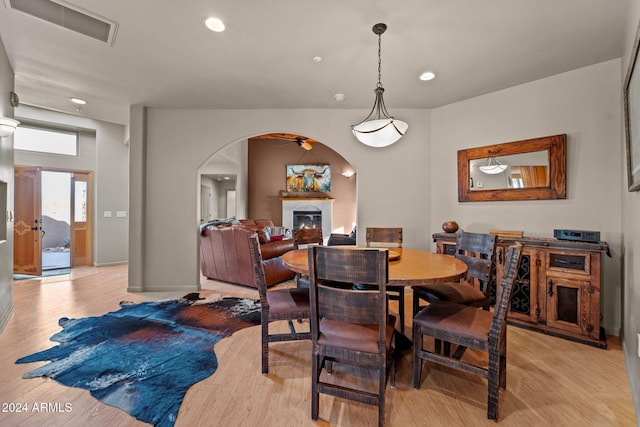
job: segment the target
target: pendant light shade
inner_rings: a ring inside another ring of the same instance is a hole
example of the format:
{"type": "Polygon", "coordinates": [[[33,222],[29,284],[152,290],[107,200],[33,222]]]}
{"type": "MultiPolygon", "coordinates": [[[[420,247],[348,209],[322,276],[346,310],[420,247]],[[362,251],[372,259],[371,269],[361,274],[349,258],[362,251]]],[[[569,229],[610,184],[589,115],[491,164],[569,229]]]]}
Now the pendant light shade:
{"type": "Polygon", "coordinates": [[[4,117],[0,117],[0,137],[7,137],[13,134],[16,128],[20,123],[19,121],[9,118],[4,117]]]}
{"type": "Polygon", "coordinates": [[[385,106],[383,97],[384,89],[381,83],[381,35],[386,31],[387,25],[380,23],[373,26],[372,30],[378,37],[378,82],[374,91],[375,95],[375,101],[372,109],[368,116],[361,122],[352,126],[352,132],[359,141],[366,145],[373,147],[383,147],[391,145],[400,139],[406,132],[408,128],[408,124],[389,115],[385,106]]]}
{"type": "Polygon", "coordinates": [[[486,174],[498,174],[503,172],[507,169],[508,165],[501,163],[493,157],[490,157],[485,165],[479,166],[480,171],[486,174]]]}

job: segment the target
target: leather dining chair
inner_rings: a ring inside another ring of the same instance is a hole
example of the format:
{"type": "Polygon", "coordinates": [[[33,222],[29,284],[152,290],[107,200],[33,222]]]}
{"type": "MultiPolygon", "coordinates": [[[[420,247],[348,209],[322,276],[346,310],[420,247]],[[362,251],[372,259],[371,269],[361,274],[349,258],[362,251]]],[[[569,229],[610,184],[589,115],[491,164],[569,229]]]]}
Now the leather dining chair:
{"type": "Polygon", "coordinates": [[[414,363],[413,374],[413,385],[416,389],[420,388],[422,359],[487,379],[487,418],[497,420],[500,388],[506,388],[506,340],[507,336],[506,319],[514,283],[521,259],[522,244],[518,243],[508,249],[501,285],[498,290],[496,304],[493,311],[487,311],[463,304],[447,301],[435,301],[420,310],[413,320],[414,363]],[[458,348],[472,348],[488,354],[488,366],[479,366],[465,362],[458,351],[451,356],[427,350],[424,345],[423,336],[433,337],[435,349],[438,341],[443,341],[458,345],[458,348]]]}
{"type": "Polygon", "coordinates": [[[455,257],[463,261],[469,267],[465,278],[459,282],[439,283],[421,286],[413,286],[412,312],[414,316],[419,312],[421,299],[430,303],[436,301],[451,301],[481,308],[488,310],[491,303],[489,290],[495,269],[495,265],[497,238],[494,234],[472,233],[459,230],[456,238],[455,257]]]}
{"type": "MultiPolygon", "coordinates": [[[[386,247],[393,247],[402,248],[403,238],[403,231],[402,227],[366,227],[366,247],[370,247],[378,245],[386,247]]],[[[404,286],[397,286],[391,285],[387,287],[387,292],[390,300],[394,300],[398,301],[398,308],[400,320],[400,328],[402,333],[404,333],[405,325],[405,291],[404,286]]]]}
{"type": "Polygon", "coordinates": [[[388,251],[377,249],[349,249],[341,246],[333,247],[314,246],[309,251],[311,322],[312,356],[312,397],[311,414],[313,420],[318,420],[320,393],[378,406],[378,425],[383,426],[385,417],[385,389],[389,378],[393,387],[395,380],[395,366],[393,360],[395,345],[394,325],[396,317],[388,315],[386,288],[388,280],[388,251]],[[353,373],[353,365],[372,371],[377,384],[374,391],[357,385],[361,382],[345,379],[353,373]],[[335,287],[331,285],[336,282],[353,284],[358,283],[374,286],[375,290],[355,290],[350,287],[335,287]],[[324,376],[323,371],[332,374],[324,376]]]}
{"type": "Polygon", "coordinates": [[[254,233],[249,240],[251,257],[255,272],[261,307],[261,341],[262,373],[265,374],[269,372],[269,343],[274,342],[301,340],[307,340],[311,338],[310,331],[299,332],[294,328],[293,320],[309,319],[310,315],[310,305],[308,288],[284,288],[268,290],[260,251],[258,236],[254,233]],[[269,334],[269,324],[274,321],[288,321],[290,333],[269,334]]]}

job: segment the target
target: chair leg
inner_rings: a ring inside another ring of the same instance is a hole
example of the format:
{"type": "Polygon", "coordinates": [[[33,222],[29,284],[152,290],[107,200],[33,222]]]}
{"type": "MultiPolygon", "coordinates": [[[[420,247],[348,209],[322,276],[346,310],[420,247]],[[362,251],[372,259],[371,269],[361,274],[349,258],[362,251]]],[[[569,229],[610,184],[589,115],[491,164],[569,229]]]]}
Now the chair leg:
{"type": "Polygon", "coordinates": [[[420,382],[422,367],[422,360],[419,353],[423,350],[423,342],[419,326],[414,324],[413,327],[413,354],[414,358],[413,365],[413,385],[414,389],[420,389],[420,382]]]}
{"type": "Polygon", "coordinates": [[[380,427],[384,425],[385,413],[385,401],[386,379],[386,374],[385,370],[381,369],[379,371],[379,380],[378,403],[378,411],[379,415],[378,426],[380,427]]]}
{"type": "Polygon", "coordinates": [[[506,389],[506,350],[506,330],[500,347],[499,368],[500,380],[499,384],[501,389],[506,389]]]}
{"type": "Polygon", "coordinates": [[[401,333],[404,334],[405,328],[405,297],[404,288],[402,287],[398,289],[399,297],[399,309],[401,328],[401,333]]]}
{"type": "Polygon", "coordinates": [[[261,335],[262,347],[261,351],[262,363],[262,373],[267,374],[269,369],[268,366],[268,320],[263,317],[261,320],[261,335]]]}
{"type": "Polygon", "coordinates": [[[419,298],[414,289],[412,299],[412,317],[415,317],[417,314],[420,308],[419,302],[420,304],[420,298],[419,298]]]}
{"type": "Polygon", "coordinates": [[[318,384],[320,372],[319,373],[320,361],[318,355],[312,355],[312,385],[311,408],[311,417],[314,421],[318,419],[319,409],[319,397],[318,384]]]}
{"type": "Polygon", "coordinates": [[[487,418],[493,420],[497,420],[499,399],[500,379],[500,360],[499,349],[491,349],[489,352],[488,375],[488,390],[487,413],[487,418]]]}

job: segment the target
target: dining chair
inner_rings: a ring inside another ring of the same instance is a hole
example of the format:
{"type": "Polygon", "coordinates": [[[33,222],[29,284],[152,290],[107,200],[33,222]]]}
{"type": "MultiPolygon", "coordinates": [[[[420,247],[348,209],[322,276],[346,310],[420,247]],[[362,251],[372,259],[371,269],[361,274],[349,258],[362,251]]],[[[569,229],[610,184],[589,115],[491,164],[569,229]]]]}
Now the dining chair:
{"type": "Polygon", "coordinates": [[[299,247],[302,245],[306,246],[316,244],[323,245],[323,234],[321,228],[299,228],[294,230],[294,240],[295,244],[299,247]]]}
{"type": "Polygon", "coordinates": [[[493,311],[487,311],[463,304],[447,301],[436,301],[421,309],[413,321],[414,364],[413,375],[413,385],[415,389],[420,389],[422,359],[485,378],[488,383],[487,418],[497,421],[499,388],[506,389],[506,316],[521,257],[522,244],[518,243],[508,249],[501,285],[498,290],[496,304],[493,311]],[[488,366],[480,366],[465,362],[457,351],[452,356],[442,355],[435,351],[429,351],[425,348],[423,336],[433,337],[435,349],[437,340],[456,344],[462,348],[472,348],[488,354],[488,366]]]}
{"type": "Polygon", "coordinates": [[[251,259],[255,272],[261,307],[261,335],[262,373],[266,374],[269,370],[268,350],[269,343],[274,342],[301,340],[308,340],[312,337],[309,331],[300,332],[295,329],[293,320],[310,319],[310,305],[308,288],[283,288],[268,290],[267,288],[264,269],[261,257],[258,235],[254,233],[249,240],[251,259]],[[289,333],[269,334],[269,324],[274,321],[288,321],[289,327],[289,333]]]}
{"type": "MultiPolygon", "coordinates": [[[[322,229],[320,228],[299,228],[294,230],[294,242],[297,248],[304,248],[313,245],[323,245],[324,243],[322,229]]],[[[296,286],[300,288],[309,288],[309,281],[308,276],[304,276],[297,272],[296,277],[296,286]]]]}
{"type": "Polygon", "coordinates": [[[413,286],[412,313],[414,317],[420,309],[420,301],[423,300],[430,303],[436,301],[449,301],[482,308],[488,310],[491,304],[489,292],[490,285],[495,269],[496,246],[497,242],[496,235],[490,234],[465,232],[461,229],[457,234],[456,240],[455,257],[463,261],[469,267],[466,276],[459,282],[440,283],[418,286],[413,286]]]}
{"type": "Polygon", "coordinates": [[[318,420],[320,393],[378,406],[378,426],[384,425],[385,391],[388,379],[395,386],[395,366],[393,360],[395,345],[394,325],[396,317],[388,315],[386,288],[388,280],[388,251],[379,249],[351,249],[343,247],[314,246],[309,251],[311,322],[312,356],[312,420],[318,420]],[[340,382],[341,378],[351,375],[354,370],[348,366],[355,366],[375,372],[377,386],[375,391],[358,388],[359,379],[340,382]],[[355,290],[348,287],[333,287],[334,282],[354,284],[359,283],[374,286],[374,290],[355,290]],[[341,367],[345,368],[344,373],[335,374],[341,367]],[[322,376],[323,371],[332,375],[322,376]]]}
{"type": "MultiPolygon", "coordinates": [[[[378,246],[402,248],[403,238],[403,227],[366,227],[366,247],[378,246]]],[[[389,300],[394,300],[398,301],[398,308],[400,320],[400,328],[402,333],[404,333],[405,325],[405,290],[403,286],[388,285],[387,292],[389,296],[389,300]]],[[[358,288],[365,288],[363,285],[358,288]]]]}

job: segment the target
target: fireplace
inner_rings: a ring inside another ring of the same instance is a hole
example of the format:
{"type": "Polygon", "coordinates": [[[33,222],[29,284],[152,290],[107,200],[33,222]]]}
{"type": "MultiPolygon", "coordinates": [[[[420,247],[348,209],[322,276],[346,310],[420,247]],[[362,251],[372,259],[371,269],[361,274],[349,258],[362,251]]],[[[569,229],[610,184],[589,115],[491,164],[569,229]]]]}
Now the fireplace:
{"type": "Polygon", "coordinates": [[[312,210],[295,210],[292,212],[293,218],[293,229],[304,228],[322,228],[322,211],[318,209],[312,210]]]}
{"type": "Polygon", "coordinates": [[[322,228],[323,236],[326,243],[332,231],[332,207],[334,198],[315,198],[292,197],[288,198],[281,198],[282,204],[282,226],[291,229],[303,227],[312,228],[322,228]]]}

